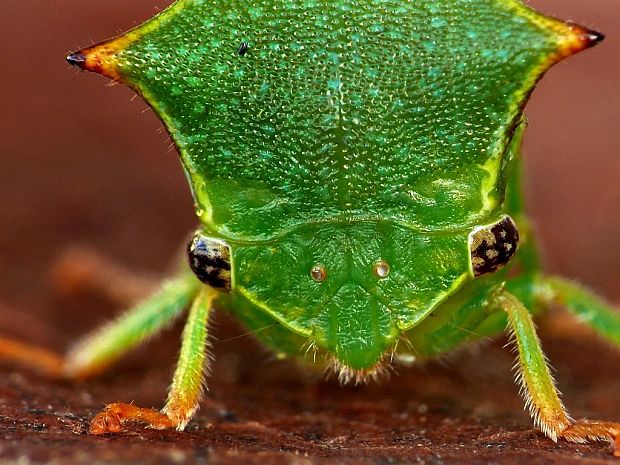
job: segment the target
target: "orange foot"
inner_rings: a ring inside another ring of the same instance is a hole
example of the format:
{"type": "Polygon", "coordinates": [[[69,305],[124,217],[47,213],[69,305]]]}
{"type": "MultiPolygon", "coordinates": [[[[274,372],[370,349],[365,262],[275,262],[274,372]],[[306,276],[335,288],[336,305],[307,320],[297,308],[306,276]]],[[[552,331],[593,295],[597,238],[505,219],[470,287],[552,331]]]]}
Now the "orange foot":
{"type": "Polygon", "coordinates": [[[120,403],[109,404],[99,413],[95,416],[91,422],[89,430],[90,434],[98,435],[110,433],[116,433],[120,432],[124,423],[129,422],[138,422],[146,425],[147,427],[160,430],[177,427],[177,423],[164,414],[152,409],[142,408],[130,404],[120,403]]]}
{"type": "Polygon", "coordinates": [[[569,441],[579,443],[584,443],[590,440],[605,440],[613,442],[614,446],[614,456],[620,457],[620,423],[607,422],[603,421],[579,420],[562,431],[559,436],[564,438],[569,441]]]}

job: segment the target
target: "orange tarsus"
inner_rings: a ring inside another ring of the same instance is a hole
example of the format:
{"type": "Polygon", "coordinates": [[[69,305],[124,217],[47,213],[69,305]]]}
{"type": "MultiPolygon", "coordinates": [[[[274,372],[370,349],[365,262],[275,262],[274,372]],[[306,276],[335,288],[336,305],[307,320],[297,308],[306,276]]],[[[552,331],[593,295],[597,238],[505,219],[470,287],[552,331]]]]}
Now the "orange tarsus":
{"type": "Polygon", "coordinates": [[[613,442],[615,456],[620,456],[620,423],[592,420],[579,420],[560,433],[560,436],[569,441],[577,443],[584,443],[590,440],[608,440],[613,442]]]}
{"type": "Polygon", "coordinates": [[[155,429],[166,429],[176,427],[176,423],[166,415],[152,409],[137,407],[131,404],[121,403],[109,404],[99,413],[95,416],[91,422],[89,430],[90,434],[98,435],[110,433],[116,433],[120,432],[122,424],[129,421],[133,421],[143,423],[149,427],[155,429]]]}

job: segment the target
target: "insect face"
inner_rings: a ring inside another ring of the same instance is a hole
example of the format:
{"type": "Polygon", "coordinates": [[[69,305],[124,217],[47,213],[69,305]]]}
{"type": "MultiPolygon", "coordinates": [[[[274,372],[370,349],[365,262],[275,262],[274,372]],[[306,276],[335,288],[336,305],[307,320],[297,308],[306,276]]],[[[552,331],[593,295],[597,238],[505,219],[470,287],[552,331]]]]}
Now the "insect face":
{"type": "Polygon", "coordinates": [[[444,298],[464,282],[472,277],[466,231],[453,234],[428,234],[388,222],[359,221],[302,226],[290,233],[273,241],[253,244],[231,243],[234,267],[235,292],[239,292],[289,328],[311,340],[313,345],[333,355],[341,365],[360,370],[375,366],[395,344],[402,332],[416,325],[444,298]]]}
{"type": "Polygon", "coordinates": [[[487,225],[467,228],[453,233],[422,232],[388,222],[329,223],[303,226],[276,240],[259,243],[231,243],[234,268],[234,292],[238,292],[270,314],[288,328],[309,339],[314,346],[334,356],[336,363],[354,370],[366,370],[376,365],[394,346],[401,334],[413,328],[463,284],[477,276],[495,271],[507,264],[517,249],[518,233],[513,220],[506,215],[487,225]]]}

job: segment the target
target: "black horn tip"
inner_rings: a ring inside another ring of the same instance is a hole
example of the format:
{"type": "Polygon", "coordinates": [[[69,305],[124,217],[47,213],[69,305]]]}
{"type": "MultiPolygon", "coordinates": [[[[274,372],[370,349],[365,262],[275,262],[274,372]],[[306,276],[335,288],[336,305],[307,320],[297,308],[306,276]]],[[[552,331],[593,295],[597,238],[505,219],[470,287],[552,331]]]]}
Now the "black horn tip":
{"type": "Polygon", "coordinates": [[[86,56],[79,52],[69,54],[66,58],[66,60],[70,65],[79,67],[82,69],[84,69],[86,61],[86,56]]]}

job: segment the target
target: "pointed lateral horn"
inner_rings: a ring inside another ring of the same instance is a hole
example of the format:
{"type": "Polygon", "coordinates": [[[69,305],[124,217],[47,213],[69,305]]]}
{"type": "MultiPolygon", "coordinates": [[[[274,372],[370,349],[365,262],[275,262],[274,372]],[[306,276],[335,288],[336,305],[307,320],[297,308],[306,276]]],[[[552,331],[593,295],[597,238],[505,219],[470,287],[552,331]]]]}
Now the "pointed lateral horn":
{"type": "Polygon", "coordinates": [[[568,33],[561,34],[559,42],[558,58],[561,59],[572,55],[592,47],[603,41],[605,37],[602,33],[569,22],[564,24],[568,28],[568,33]]]}
{"type": "Polygon", "coordinates": [[[114,80],[121,80],[121,76],[118,70],[118,59],[117,54],[128,46],[133,40],[133,36],[121,36],[116,38],[69,54],[66,58],[67,62],[73,66],[77,66],[83,70],[99,73],[114,80]]]}

